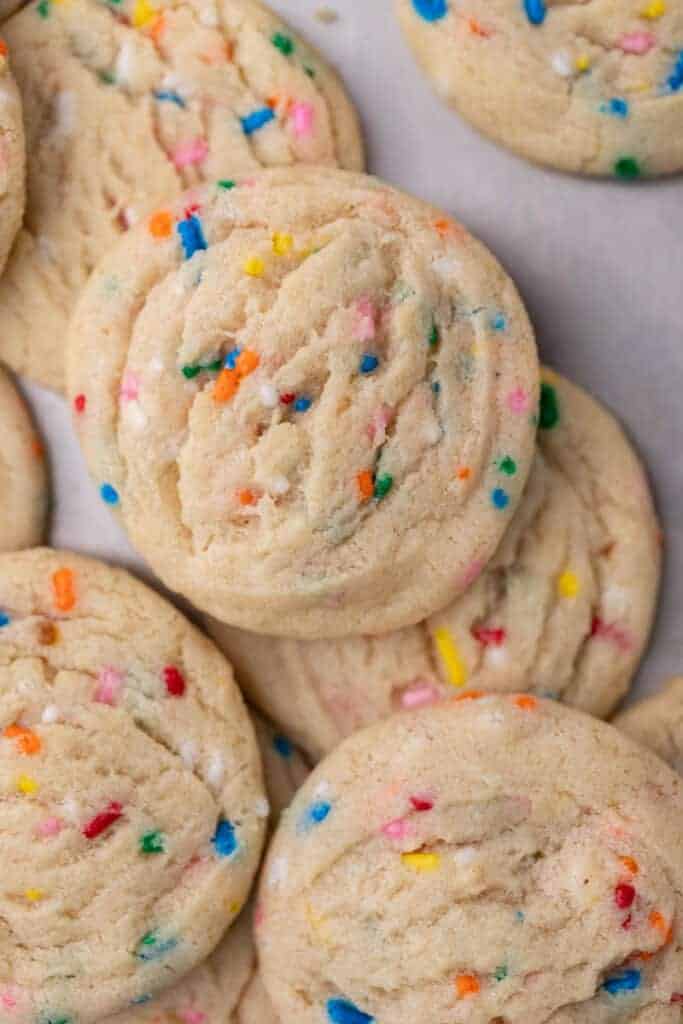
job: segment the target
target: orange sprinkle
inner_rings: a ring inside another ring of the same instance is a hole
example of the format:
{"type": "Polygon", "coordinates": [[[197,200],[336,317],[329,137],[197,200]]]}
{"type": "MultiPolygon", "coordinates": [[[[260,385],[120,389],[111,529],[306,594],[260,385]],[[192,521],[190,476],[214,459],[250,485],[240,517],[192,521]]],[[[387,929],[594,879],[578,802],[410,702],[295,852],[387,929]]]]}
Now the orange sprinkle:
{"type": "Polygon", "coordinates": [[[639,871],[639,866],[637,862],[633,857],[626,855],[619,858],[620,862],[629,873],[633,875],[637,875],[639,871]]]}
{"type": "Polygon", "coordinates": [[[266,104],[269,108],[273,109],[277,108],[279,101],[279,97],[275,95],[266,98],[266,104]]]}
{"type": "Polygon", "coordinates": [[[251,489],[242,489],[237,492],[237,496],[240,506],[251,506],[257,503],[257,497],[251,489]]]}
{"type": "Polygon", "coordinates": [[[155,238],[160,239],[170,237],[172,229],[172,219],[169,211],[158,211],[150,217],[149,224],[149,228],[150,234],[155,238]]]}
{"type": "Polygon", "coordinates": [[[4,731],[3,736],[8,739],[13,739],[17,740],[17,746],[22,753],[28,756],[32,756],[38,754],[42,748],[42,744],[38,735],[31,730],[15,724],[7,727],[4,731]]]}
{"type": "Polygon", "coordinates": [[[45,454],[45,449],[43,444],[41,440],[37,437],[32,440],[31,445],[32,454],[38,459],[43,459],[45,454]]]}
{"type": "Polygon", "coordinates": [[[434,227],[439,235],[444,237],[452,231],[453,227],[453,223],[449,220],[445,218],[440,218],[434,222],[434,227]]]}
{"type": "Polygon", "coordinates": [[[457,976],[455,983],[459,998],[468,998],[477,995],[480,991],[481,986],[479,980],[475,975],[467,974],[457,976]]]}
{"type": "Polygon", "coordinates": [[[673,937],[673,929],[671,925],[669,925],[664,917],[660,912],[655,910],[651,912],[648,919],[651,926],[660,932],[664,937],[665,943],[670,942],[673,937]]]}
{"type": "Polygon", "coordinates": [[[260,358],[258,354],[252,350],[246,349],[241,352],[236,361],[236,370],[239,377],[243,378],[249,375],[259,366],[260,358]]]}
{"type": "Polygon", "coordinates": [[[38,628],[38,641],[41,645],[50,646],[59,641],[59,632],[56,626],[52,622],[46,621],[41,623],[38,628]]]}
{"type": "Polygon", "coordinates": [[[457,478],[461,480],[466,480],[470,478],[471,474],[471,467],[459,467],[456,471],[457,478]]]}
{"type": "Polygon", "coordinates": [[[6,56],[8,53],[8,48],[4,40],[0,39],[0,56],[6,56]]]}
{"type": "Polygon", "coordinates": [[[468,26],[471,33],[483,38],[490,38],[492,34],[491,31],[482,26],[475,18],[471,17],[468,20],[468,26]]]}
{"type": "Polygon", "coordinates": [[[356,477],[356,481],[360,497],[362,502],[368,501],[372,498],[374,491],[374,486],[372,474],[369,470],[363,470],[358,473],[356,477]]]}
{"type": "Polygon", "coordinates": [[[158,47],[160,44],[160,39],[166,27],[166,22],[164,14],[160,14],[153,22],[147,31],[149,35],[158,47]]]}
{"type": "Polygon", "coordinates": [[[523,710],[535,710],[538,706],[538,701],[535,697],[528,695],[519,695],[514,698],[513,701],[516,706],[523,710]]]}
{"type": "Polygon", "coordinates": [[[472,701],[483,698],[485,695],[483,691],[475,690],[470,690],[453,698],[454,702],[472,701]]]}
{"type": "Polygon", "coordinates": [[[221,372],[216,381],[214,386],[213,395],[214,400],[218,403],[223,403],[227,402],[233,398],[238,389],[240,380],[237,371],[229,368],[224,368],[221,372]]]}
{"type": "Polygon", "coordinates": [[[70,569],[64,568],[54,573],[52,579],[56,607],[63,612],[67,612],[73,609],[76,603],[76,596],[74,588],[74,575],[70,569]]]}

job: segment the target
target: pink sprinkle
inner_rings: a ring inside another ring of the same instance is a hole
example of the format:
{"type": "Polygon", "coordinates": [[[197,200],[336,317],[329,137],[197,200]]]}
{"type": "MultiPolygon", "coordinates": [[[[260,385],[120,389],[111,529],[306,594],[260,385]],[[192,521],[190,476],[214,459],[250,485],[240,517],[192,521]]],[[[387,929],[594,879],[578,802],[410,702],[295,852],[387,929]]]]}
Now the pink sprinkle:
{"type": "Polygon", "coordinates": [[[203,138],[198,138],[181,144],[172,152],[172,160],[177,169],[181,169],[187,166],[201,163],[206,157],[208,153],[208,145],[203,138]]]}
{"type": "Polygon", "coordinates": [[[49,817],[39,824],[36,830],[38,835],[44,838],[53,837],[59,834],[63,826],[61,820],[55,817],[49,817]]]}
{"type": "Polygon", "coordinates": [[[365,297],[359,300],[356,307],[357,313],[357,321],[355,331],[355,338],[362,342],[374,340],[376,333],[376,324],[378,312],[375,306],[369,298],[365,297]]]}
{"type": "Polygon", "coordinates": [[[631,651],[634,645],[631,637],[628,632],[614,623],[606,623],[597,616],[593,619],[591,631],[591,636],[611,641],[619,650],[626,653],[631,651]]]}
{"type": "Polygon", "coordinates": [[[202,1024],[207,1019],[206,1014],[201,1011],[189,1009],[180,1013],[179,1016],[186,1024],[202,1024]]]}
{"type": "Polygon", "coordinates": [[[404,691],[401,697],[401,703],[404,708],[411,709],[430,705],[435,703],[439,700],[440,694],[436,687],[429,683],[418,680],[404,691]]]}
{"type": "Polygon", "coordinates": [[[371,421],[368,426],[367,431],[369,439],[373,442],[376,447],[383,445],[386,439],[386,429],[392,421],[394,415],[394,411],[390,406],[383,404],[374,413],[371,421]]]}
{"type": "Polygon", "coordinates": [[[618,45],[624,53],[639,55],[645,55],[656,45],[657,41],[655,36],[648,32],[644,31],[636,31],[624,35],[618,40],[618,45]]]}
{"type": "Polygon", "coordinates": [[[481,561],[474,561],[467,569],[463,575],[462,582],[463,587],[467,587],[474,583],[481,574],[485,564],[481,561]]]}
{"type": "Polygon", "coordinates": [[[120,397],[121,401],[132,401],[138,399],[139,389],[139,377],[131,371],[126,371],[123,377],[120,390],[120,397]]]}
{"type": "Polygon", "coordinates": [[[314,121],[314,109],[312,105],[307,103],[298,102],[293,105],[291,115],[293,122],[294,133],[298,138],[312,134],[314,121]]]}
{"type": "Polygon", "coordinates": [[[521,414],[529,410],[529,395],[522,388],[518,388],[508,393],[507,400],[508,408],[514,413],[521,414]]]}
{"type": "Polygon", "coordinates": [[[502,628],[496,628],[476,627],[472,629],[472,635],[484,646],[501,646],[505,643],[506,637],[506,631],[502,628]]]}
{"type": "Polygon", "coordinates": [[[406,819],[395,819],[382,826],[380,832],[388,838],[398,840],[402,839],[414,833],[414,829],[406,819]]]}
{"type": "Polygon", "coordinates": [[[13,1010],[17,1007],[19,990],[13,986],[9,986],[0,993],[0,1002],[5,1009],[13,1010]]]}
{"type": "Polygon", "coordinates": [[[113,706],[117,704],[123,685],[124,675],[120,670],[106,666],[99,674],[98,679],[98,686],[94,697],[95,701],[101,703],[113,706]]]}

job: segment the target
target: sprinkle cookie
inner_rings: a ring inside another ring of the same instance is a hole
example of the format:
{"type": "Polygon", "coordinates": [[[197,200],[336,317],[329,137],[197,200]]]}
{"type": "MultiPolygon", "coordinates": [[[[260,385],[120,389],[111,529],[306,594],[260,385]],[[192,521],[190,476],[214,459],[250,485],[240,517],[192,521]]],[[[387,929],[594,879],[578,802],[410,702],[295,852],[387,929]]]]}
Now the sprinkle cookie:
{"type": "MultiPolygon", "coordinates": [[[[240,1024],[280,1024],[261,981],[252,930],[252,908],[248,907],[211,957],[158,999],[140,1005],[112,1019],[109,1024],[240,1024]]],[[[256,715],[254,723],[263,761],[266,786],[273,818],[278,818],[308,774],[308,769],[302,756],[285,737],[278,733],[263,719],[256,715]]]]}
{"type": "Polygon", "coordinates": [[[48,490],[43,448],[26,407],[8,376],[0,369],[0,434],[3,440],[3,449],[0,461],[0,553],[33,546],[40,542],[44,532],[48,502],[48,490]]]}
{"type": "Polygon", "coordinates": [[[412,709],[454,693],[476,689],[512,691],[522,689],[561,700],[604,718],[612,711],[627,690],[644,649],[650,631],[659,584],[661,559],[658,526],[648,485],[638,459],[612,416],[587,394],[547,368],[543,371],[537,457],[524,498],[494,559],[464,595],[420,625],[380,636],[350,637],[332,643],[258,637],[208,620],[210,632],[230,658],[248,697],[281,724],[316,758],[332,749],[342,737],[398,709],[412,709]]]}
{"type": "Polygon", "coordinates": [[[454,701],[384,721],[349,738],[315,770],[283,817],[261,878],[258,939],[264,983],[282,1019],[307,1024],[410,1024],[418,1021],[529,1024],[623,1021],[671,1024],[679,1020],[683,991],[683,782],[664,763],[607,724],[557,704],[519,695],[454,701]]]}
{"type": "Polygon", "coordinates": [[[538,373],[534,336],[514,285],[483,246],[440,212],[373,179],[332,170],[280,170],[227,189],[220,182],[156,211],[103,261],[82,295],[71,329],[70,392],[78,433],[104,501],[118,509],[134,543],[166,584],[223,621],[264,632],[319,637],[393,628],[416,622],[467,587],[495,550],[521,495],[532,460],[538,373]]]}
{"type": "Polygon", "coordinates": [[[0,562],[0,790],[3,802],[0,860],[3,866],[0,903],[0,1020],[20,1024],[53,1021],[91,1022],[152,998],[212,952],[244,903],[259,860],[268,813],[255,737],[227,662],[206,639],[164,600],[122,571],[64,552],[39,550],[3,556],[0,562]]]}
{"type": "Polygon", "coordinates": [[[314,162],[362,170],[363,154],[356,116],[337,77],[317,53],[254,0],[37,0],[4,25],[25,103],[29,152],[27,218],[0,289],[3,318],[0,358],[35,381],[60,391],[64,385],[64,335],[75,300],[92,269],[117,238],[151,209],[197,183],[247,175],[264,166],[314,162]]]}
{"type": "Polygon", "coordinates": [[[394,0],[407,40],[440,96],[485,134],[531,160],[572,172],[611,176],[624,181],[683,171],[683,5],[677,0],[472,0],[394,0]]]}
{"type": "Polygon", "coordinates": [[[614,725],[645,746],[652,750],[681,774],[683,774],[683,677],[672,680],[662,692],[638,703],[614,718],[614,725]]]}
{"type": "Polygon", "coordinates": [[[12,245],[22,222],[25,200],[25,143],[21,99],[10,66],[10,57],[7,43],[0,38],[0,274],[4,268],[12,245]]]}

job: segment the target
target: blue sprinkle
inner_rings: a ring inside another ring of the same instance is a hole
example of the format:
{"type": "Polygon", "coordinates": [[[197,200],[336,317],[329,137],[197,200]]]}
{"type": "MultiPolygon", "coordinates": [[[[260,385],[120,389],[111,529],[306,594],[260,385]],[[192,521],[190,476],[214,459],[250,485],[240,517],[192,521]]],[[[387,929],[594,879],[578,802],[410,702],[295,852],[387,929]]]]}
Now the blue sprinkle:
{"type": "Polygon", "coordinates": [[[359,369],[362,374],[371,374],[376,370],[379,364],[379,359],[374,355],[366,352],[362,357],[360,362],[359,369]]]}
{"type": "Polygon", "coordinates": [[[432,392],[435,394],[439,394],[441,389],[441,385],[439,381],[433,381],[431,385],[432,392]]]}
{"type": "Polygon", "coordinates": [[[143,1005],[150,1002],[152,999],[152,995],[146,994],[132,1000],[131,1005],[136,1006],[143,1005]]]}
{"type": "Polygon", "coordinates": [[[154,98],[161,102],[171,102],[182,108],[186,108],[186,104],[183,98],[176,92],[172,90],[159,90],[153,92],[154,98]]]}
{"type": "Polygon", "coordinates": [[[525,920],[525,915],[523,911],[519,910],[517,910],[515,914],[516,920],[522,924],[525,920]]]}
{"type": "Polygon", "coordinates": [[[242,351],[238,346],[229,352],[225,358],[224,363],[224,367],[231,369],[235,369],[238,358],[242,351]]]}
{"type": "Polygon", "coordinates": [[[7,613],[0,611],[0,629],[9,625],[11,621],[10,617],[7,613]]]}
{"type": "Polygon", "coordinates": [[[273,739],[273,747],[280,756],[286,759],[290,758],[293,754],[293,746],[290,740],[282,734],[276,734],[273,739]]]}
{"type": "Polygon", "coordinates": [[[237,851],[239,847],[238,841],[235,832],[235,827],[229,820],[223,819],[218,824],[212,842],[218,856],[222,858],[227,858],[233,856],[237,851]]]}
{"type": "Polygon", "coordinates": [[[445,17],[448,12],[448,4],[447,0],[412,0],[415,11],[425,20],[429,22],[435,22],[445,17]]]}
{"type": "Polygon", "coordinates": [[[500,313],[496,313],[491,319],[491,326],[493,330],[499,332],[507,330],[507,319],[504,314],[500,313]]]}
{"type": "Polygon", "coordinates": [[[263,108],[253,112],[247,116],[240,119],[244,134],[248,136],[256,132],[275,119],[275,114],[272,109],[268,107],[263,108]]]}
{"type": "Polygon", "coordinates": [[[617,995],[621,993],[637,990],[641,984],[641,971],[633,969],[629,969],[608,979],[603,983],[602,988],[611,995],[617,995]]]}
{"type": "Polygon", "coordinates": [[[328,999],[326,1006],[328,1018],[333,1024],[372,1024],[374,1018],[370,1015],[362,1011],[351,1002],[345,999],[337,998],[328,999]]]}
{"type": "Polygon", "coordinates": [[[630,111],[629,102],[621,98],[616,97],[611,99],[606,103],[601,106],[601,112],[609,114],[616,117],[624,119],[628,117],[630,111]]]}
{"type": "Polygon", "coordinates": [[[545,0],[524,0],[524,9],[529,21],[534,25],[540,25],[544,22],[547,12],[545,0]]]}
{"type": "Polygon", "coordinates": [[[147,962],[159,960],[178,946],[177,939],[171,938],[161,940],[154,932],[146,934],[138,945],[135,955],[137,959],[147,962]]]}
{"type": "Polygon", "coordinates": [[[299,830],[305,832],[318,825],[322,824],[327,818],[331,811],[331,804],[326,801],[317,801],[309,806],[304,813],[299,823],[299,830]]]}
{"type": "Polygon", "coordinates": [[[294,403],[294,408],[296,412],[302,413],[307,411],[311,407],[312,403],[312,399],[307,396],[303,395],[297,398],[294,403]]]}
{"type": "Polygon", "coordinates": [[[201,222],[197,216],[193,215],[183,220],[178,222],[177,227],[186,259],[190,260],[197,251],[207,250],[208,246],[203,231],[201,222]]]}
{"type": "Polygon", "coordinates": [[[683,89],[683,51],[681,51],[676,62],[672,73],[667,80],[666,84],[669,90],[673,92],[677,92],[683,89]]]}
{"type": "Polygon", "coordinates": [[[494,506],[495,507],[500,510],[504,510],[509,505],[510,499],[506,491],[501,488],[495,488],[491,494],[491,499],[494,506]]]}
{"type": "Polygon", "coordinates": [[[106,504],[115,505],[119,503],[119,495],[116,489],[110,483],[104,483],[100,488],[100,494],[102,499],[106,504]]]}

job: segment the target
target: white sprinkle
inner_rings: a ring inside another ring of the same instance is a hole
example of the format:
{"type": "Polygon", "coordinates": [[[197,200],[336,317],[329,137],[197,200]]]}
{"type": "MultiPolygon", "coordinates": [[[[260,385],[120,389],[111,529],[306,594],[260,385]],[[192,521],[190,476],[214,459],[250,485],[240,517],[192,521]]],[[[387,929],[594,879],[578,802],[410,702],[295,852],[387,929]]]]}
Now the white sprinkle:
{"type": "Polygon", "coordinates": [[[161,375],[164,371],[164,364],[162,360],[159,356],[155,355],[150,361],[149,365],[149,369],[153,374],[157,375],[161,375]]]}
{"type": "Polygon", "coordinates": [[[477,851],[472,846],[465,846],[455,851],[454,858],[457,865],[461,867],[466,867],[473,863],[477,858],[477,851]]]}
{"type": "Polygon", "coordinates": [[[255,805],[255,813],[258,818],[267,819],[270,814],[270,806],[268,801],[265,797],[258,800],[255,805]]]}
{"type": "Polygon", "coordinates": [[[68,797],[63,800],[61,805],[64,817],[68,820],[74,823],[78,822],[80,818],[80,809],[79,805],[74,798],[68,797]]]}
{"type": "Polygon", "coordinates": [[[70,91],[64,91],[57,94],[55,106],[56,119],[55,130],[55,134],[65,135],[69,135],[73,134],[76,122],[76,98],[74,93],[70,91]]]}
{"type": "Polygon", "coordinates": [[[316,787],[313,795],[316,800],[321,799],[329,795],[330,789],[330,785],[326,780],[322,780],[316,787]]]}
{"type": "Polygon", "coordinates": [[[617,585],[612,585],[607,587],[604,593],[602,602],[604,614],[607,618],[622,618],[627,614],[631,606],[631,600],[628,591],[624,588],[617,585]]]}
{"type": "Polygon", "coordinates": [[[45,235],[39,235],[36,240],[38,249],[41,259],[45,262],[55,262],[55,247],[53,241],[45,235]]]}
{"type": "Polygon", "coordinates": [[[137,432],[142,432],[146,427],[148,422],[147,418],[138,401],[133,400],[128,402],[123,406],[122,415],[128,426],[133,430],[137,432]]]}
{"type": "Polygon", "coordinates": [[[428,445],[436,445],[441,440],[442,434],[442,430],[438,423],[434,420],[426,424],[423,433],[425,441],[428,445]]]}
{"type": "Polygon", "coordinates": [[[115,68],[115,77],[117,84],[122,85],[129,84],[134,62],[134,46],[131,40],[125,40],[122,45],[117,56],[115,68]]]}
{"type": "Polygon", "coordinates": [[[274,888],[286,881],[288,874],[288,865],[287,858],[283,857],[279,857],[274,859],[270,867],[268,879],[268,883],[269,887],[274,888]]]}
{"type": "Polygon", "coordinates": [[[505,646],[489,646],[486,651],[485,658],[487,667],[496,668],[504,668],[508,663],[508,653],[505,646]]]}
{"type": "Polygon", "coordinates": [[[219,788],[223,782],[225,771],[225,766],[223,758],[220,754],[214,753],[211,757],[207,773],[207,779],[210,785],[215,788],[219,788]]]}
{"type": "Polygon", "coordinates": [[[132,207],[125,207],[122,212],[126,222],[129,227],[134,225],[138,222],[140,218],[138,212],[132,207]]]}
{"type": "Polygon", "coordinates": [[[51,704],[46,706],[43,711],[41,717],[41,721],[45,724],[53,724],[60,720],[61,715],[60,710],[56,705],[51,704]]]}
{"type": "Polygon", "coordinates": [[[571,60],[566,51],[558,51],[552,55],[551,64],[554,71],[559,75],[567,78],[572,76],[573,70],[571,60]]]}
{"type": "Polygon", "coordinates": [[[184,741],[180,746],[179,751],[181,758],[188,768],[193,768],[197,761],[198,753],[196,744],[191,741],[184,741]]]}
{"type": "Polygon", "coordinates": [[[276,388],[271,383],[265,382],[260,386],[259,392],[261,401],[263,405],[269,408],[275,408],[278,404],[279,398],[276,388]]]}
{"type": "Polygon", "coordinates": [[[434,271],[443,278],[447,279],[451,279],[460,275],[462,271],[461,263],[457,260],[451,257],[442,257],[432,262],[432,266],[434,271]]]}
{"type": "Polygon", "coordinates": [[[274,478],[270,481],[268,489],[272,494],[280,496],[286,494],[290,488],[290,484],[286,477],[282,476],[279,476],[274,478]]]}

